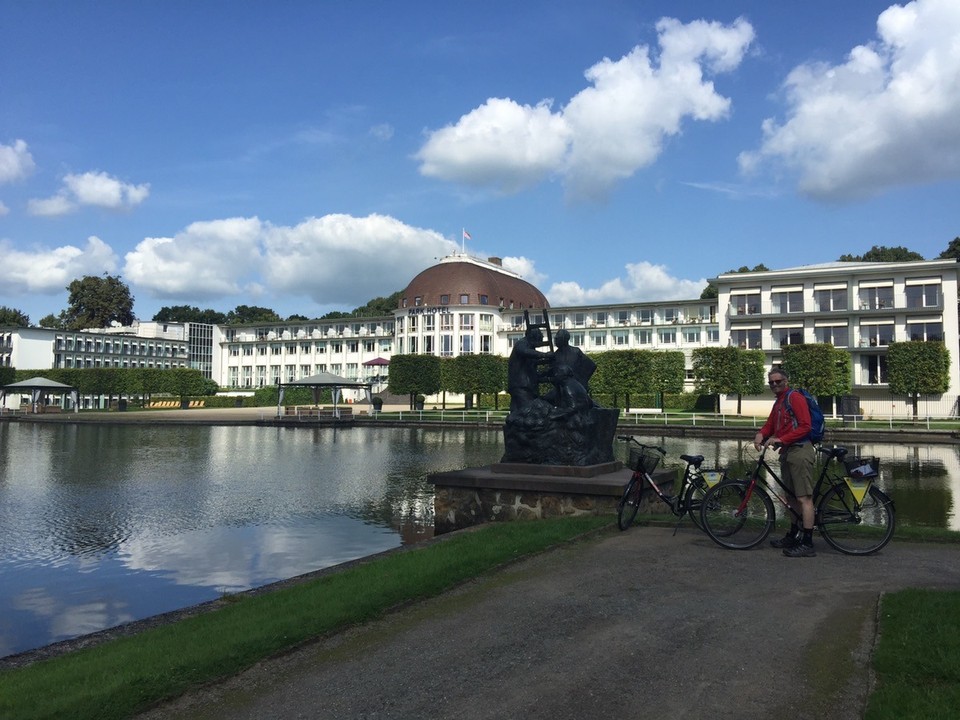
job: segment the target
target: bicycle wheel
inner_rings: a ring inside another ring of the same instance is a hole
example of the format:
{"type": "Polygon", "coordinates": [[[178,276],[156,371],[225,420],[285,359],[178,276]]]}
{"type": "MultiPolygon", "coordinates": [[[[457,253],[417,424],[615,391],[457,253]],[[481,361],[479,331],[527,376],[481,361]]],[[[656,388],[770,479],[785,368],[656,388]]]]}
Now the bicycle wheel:
{"type": "Polygon", "coordinates": [[[618,527],[622,531],[627,529],[633,522],[638,512],[641,495],[641,481],[636,477],[632,477],[628,483],[622,496],[618,503],[617,508],[618,527]]]}
{"type": "Polygon", "coordinates": [[[703,528],[712,539],[721,546],[732,549],[749,549],[763,542],[773,526],[775,517],[773,504],[767,493],[760,486],[752,485],[749,480],[730,480],[719,483],[709,490],[704,497],[701,507],[701,517],[703,528]]]}
{"type": "Polygon", "coordinates": [[[694,480],[685,494],[683,501],[683,506],[693,522],[700,530],[704,530],[701,514],[701,506],[708,489],[706,483],[701,480],[694,480]]]}
{"type": "Polygon", "coordinates": [[[829,545],[841,552],[853,555],[866,555],[876,552],[886,545],[892,537],[895,527],[895,513],[892,500],[876,487],[872,486],[862,502],[858,505],[847,484],[836,484],[817,503],[817,520],[820,533],[829,545]]]}

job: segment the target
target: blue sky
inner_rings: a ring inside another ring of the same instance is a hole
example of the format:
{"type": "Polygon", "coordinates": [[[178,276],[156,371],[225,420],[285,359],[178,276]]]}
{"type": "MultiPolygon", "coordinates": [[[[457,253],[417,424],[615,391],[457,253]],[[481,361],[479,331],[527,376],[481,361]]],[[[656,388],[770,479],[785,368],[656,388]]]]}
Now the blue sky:
{"type": "Polygon", "coordinates": [[[558,306],[696,297],[710,276],[745,265],[779,268],[830,261],[880,245],[902,245],[933,259],[960,233],[960,2],[924,0],[899,5],[869,0],[648,1],[324,2],[112,2],[0,0],[0,304],[22,309],[35,322],[66,307],[66,284],[86,274],[117,273],[132,287],[137,317],[148,320],[161,306],[187,304],[224,311],[246,303],[314,317],[402,289],[416,273],[453,251],[503,258],[558,306]]]}

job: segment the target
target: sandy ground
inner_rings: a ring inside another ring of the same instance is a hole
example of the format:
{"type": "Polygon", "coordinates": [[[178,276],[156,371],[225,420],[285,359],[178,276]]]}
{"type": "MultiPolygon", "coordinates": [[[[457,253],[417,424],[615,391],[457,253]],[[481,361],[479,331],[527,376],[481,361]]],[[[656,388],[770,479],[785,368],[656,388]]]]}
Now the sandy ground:
{"type": "Polygon", "coordinates": [[[142,716],[147,719],[280,718],[526,718],[552,720],[604,717],[628,718],[859,719],[872,684],[868,658],[876,638],[878,604],[882,593],[906,587],[960,588],[960,552],[955,546],[894,543],[875,556],[859,558],[839,554],[817,540],[818,557],[792,559],[769,547],[743,552],[724,550],[689,524],[674,535],[672,529],[635,527],[626,532],[594,536],[519,562],[429,601],[419,603],[261,664],[236,678],[188,695],[142,716]]]}

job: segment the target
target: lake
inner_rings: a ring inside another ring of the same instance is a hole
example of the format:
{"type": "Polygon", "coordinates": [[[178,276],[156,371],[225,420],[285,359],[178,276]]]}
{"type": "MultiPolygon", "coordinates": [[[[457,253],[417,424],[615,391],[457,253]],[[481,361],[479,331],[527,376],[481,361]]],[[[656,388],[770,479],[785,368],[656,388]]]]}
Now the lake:
{"type": "MultiPolygon", "coordinates": [[[[501,431],[484,429],[354,428],[282,428],[222,426],[42,424],[3,422],[0,431],[0,657],[317,570],[432,536],[433,497],[427,474],[497,462],[503,452],[501,431]]],[[[866,445],[850,448],[881,458],[881,485],[895,497],[899,522],[960,529],[955,500],[960,497],[957,447],[866,445]]],[[[703,453],[711,466],[728,466],[744,455],[749,443],[714,439],[651,437],[646,441],[666,446],[669,464],[678,464],[681,453],[703,453]]]]}

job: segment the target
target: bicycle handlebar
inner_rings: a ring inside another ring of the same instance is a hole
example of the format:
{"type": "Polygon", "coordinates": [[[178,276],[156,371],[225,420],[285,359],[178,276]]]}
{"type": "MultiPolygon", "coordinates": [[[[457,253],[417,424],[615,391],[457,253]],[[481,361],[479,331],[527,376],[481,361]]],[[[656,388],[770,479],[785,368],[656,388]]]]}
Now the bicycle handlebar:
{"type": "Polygon", "coordinates": [[[637,445],[643,450],[653,450],[658,452],[665,457],[667,453],[665,449],[659,446],[645,445],[641,443],[634,436],[622,435],[617,438],[622,441],[631,442],[637,445]]]}

